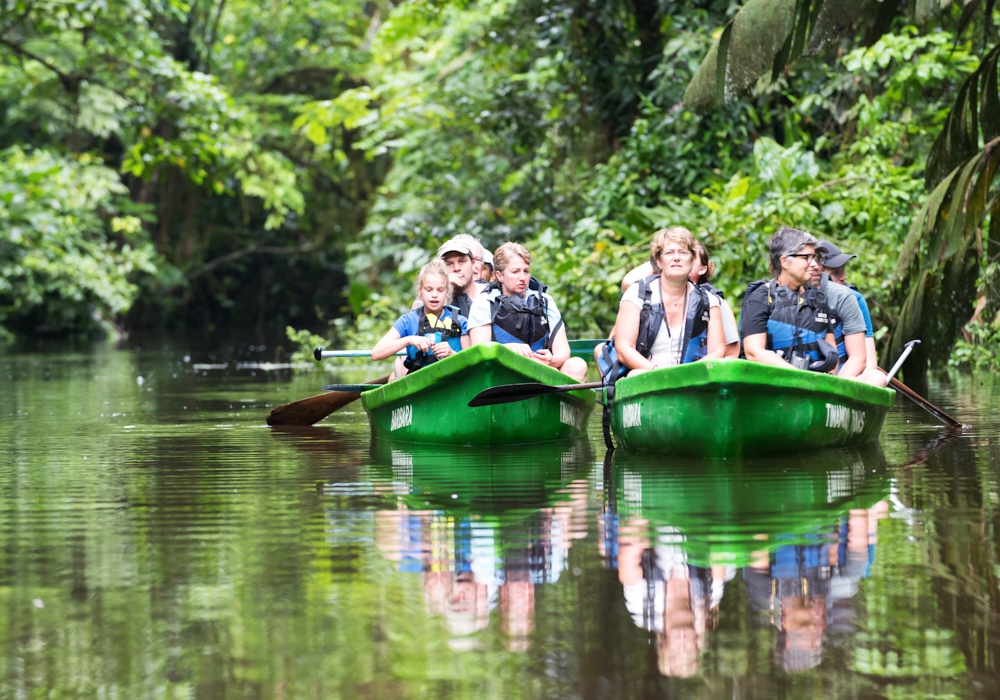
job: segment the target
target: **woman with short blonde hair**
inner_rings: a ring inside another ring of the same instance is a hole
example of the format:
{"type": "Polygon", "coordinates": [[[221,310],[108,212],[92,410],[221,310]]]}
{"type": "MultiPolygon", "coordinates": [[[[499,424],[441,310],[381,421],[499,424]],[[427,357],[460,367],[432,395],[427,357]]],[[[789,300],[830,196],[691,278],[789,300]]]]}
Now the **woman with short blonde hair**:
{"type": "Polygon", "coordinates": [[[468,321],[469,335],[473,345],[491,342],[500,342],[514,352],[559,370],[580,382],[585,381],[587,370],[586,362],[581,358],[572,358],[561,316],[553,300],[530,274],[530,252],[520,243],[506,242],[497,248],[493,255],[496,281],[476,297],[471,307],[468,321]]]}
{"type": "Polygon", "coordinates": [[[628,288],[621,300],[615,327],[614,351],[617,361],[601,369],[611,380],[625,372],[633,374],[708,358],[722,358],[726,352],[718,298],[688,280],[697,261],[696,242],[689,230],[679,225],[655,231],[650,248],[650,263],[655,277],[642,279],[628,288]]]}

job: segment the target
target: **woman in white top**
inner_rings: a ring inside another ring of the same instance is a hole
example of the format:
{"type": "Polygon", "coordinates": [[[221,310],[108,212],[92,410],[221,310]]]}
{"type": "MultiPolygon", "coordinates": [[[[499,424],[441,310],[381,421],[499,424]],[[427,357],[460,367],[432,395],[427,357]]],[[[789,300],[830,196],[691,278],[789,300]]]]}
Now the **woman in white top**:
{"type": "MultiPolygon", "coordinates": [[[[660,277],[652,283],[652,305],[663,304],[664,318],[650,349],[650,357],[645,357],[636,349],[643,300],[639,295],[641,285],[633,283],[622,297],[615,326],[616,346],[619,359],[630,371],[630,375],[683,363],[686,350],[683,345],[689,309],[701,293],[688,278],[697,259],[695,241],[691,233],[684,227],[672,227],[655,232],[651,246],[650,261],[653,272],[660,277]]],[[[725,355],[725,343],[718,297],[706,293],[709,305],[709,316],[707,326],[707,345],[704,359],[721,358],[725,355]]]]}

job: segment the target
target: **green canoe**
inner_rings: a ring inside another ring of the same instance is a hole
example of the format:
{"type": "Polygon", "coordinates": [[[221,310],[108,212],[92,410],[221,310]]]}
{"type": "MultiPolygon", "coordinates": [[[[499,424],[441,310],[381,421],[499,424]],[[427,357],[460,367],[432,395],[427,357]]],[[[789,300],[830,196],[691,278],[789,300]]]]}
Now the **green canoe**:
{"type": "Polygon", "coordinates": [[[573,438],[584,435],[595,402],[592,390],[543,396],[517,403],[470,408],[467,403],[481,391],[495,385],[534,382],[556,385],[571,383],[571,379],[558,371],[515,353],[499,344],[490,343],[471,347],[391,383],[362,395],[362,404],[368,415],[372,433],[377,438],[401,442],[464,445],[502,445],[532,443],[573,438]]]}
{"type": "Polygon", "coordinates": [[[629,532],[640,526],[650,538],[666,537],[682,547],[693,565],[705,566],[719,564],[745,566],[753,553],[790,544],[816,543],[816,534],[830,533],[843,515],[854,509],[868,509],[889,495],[890,474],[878,444],[860,448],[831,450],[800,455],[717,463],[673,458],[667,467],[659,456],[615,452],[608,490],[610,510],[617,516],[617,529],[629,532]]]}
{"type": "Polygon", "coordinates": [[[594,462],[588,439],[581,439],[537,445],[511,446],[502,450],[478,446],[470,447],[402,444],[375,439],[371,446],[373,474],[379,480],[391,479],[395,491],[409,507],[417,510],[440,509],[451,515],[493,519],[504,522],[519,520],[538,510],[570,499],[566,487],[571,481],[587,478],[594,462]]]}
{"type": "Polygon", "coordinates": [[[892,391],[825,374],[776,367],[740,360],[707,360],[658,370],[618,380],[612,403],[610,425],[619,445],[629,450],[695,458],[722,459],[864,445],[875,441],[895,395],[892,391]]]}

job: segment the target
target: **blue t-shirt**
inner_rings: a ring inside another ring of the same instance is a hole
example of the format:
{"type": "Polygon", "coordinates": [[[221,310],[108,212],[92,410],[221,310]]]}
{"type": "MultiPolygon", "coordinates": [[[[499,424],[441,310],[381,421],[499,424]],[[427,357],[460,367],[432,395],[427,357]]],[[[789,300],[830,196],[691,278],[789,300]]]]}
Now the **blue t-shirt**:
{"type": "Polygon", "coordinates": [[[874,335],[873,326],[868,305],[863,295],[857,290],[852,289],[860,307],[864,320],[866,328],[865,338],[872,338],[874,335]]]}

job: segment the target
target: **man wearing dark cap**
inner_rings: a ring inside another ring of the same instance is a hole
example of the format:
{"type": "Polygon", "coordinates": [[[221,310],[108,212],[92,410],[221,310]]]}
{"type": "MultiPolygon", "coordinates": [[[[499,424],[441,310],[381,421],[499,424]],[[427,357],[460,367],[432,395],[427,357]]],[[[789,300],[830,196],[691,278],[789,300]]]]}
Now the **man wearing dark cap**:
{"type": "MultiPolygon", "coordinates": [[[[857,255],[843,253],[839,247],[828,241],[820,241],[815,249],[823,255],[822,264],[822,272],[828,275],[833,283],[847,287],[853,294],[861,311],[865,326],[865,357],[864,370],[857,378],[879,387],[886,387],[886,374],[877,367],[877,357],[870,311],[865,298],[856,287],[846,282],[846,264],[857,255]]],[[[849,351],[841,339],[842,331],[835,334],[838,340],[838,350],[842,364],[848,359],[849,351]]]]}

